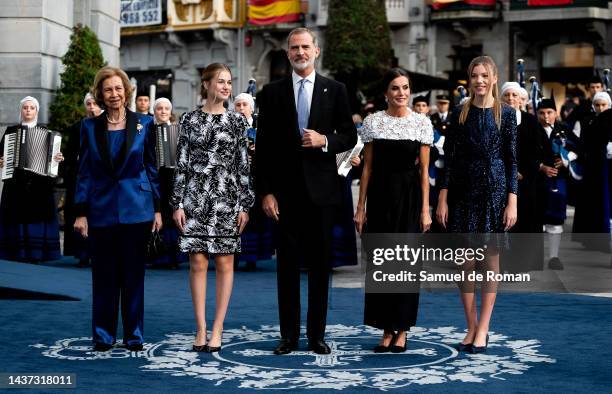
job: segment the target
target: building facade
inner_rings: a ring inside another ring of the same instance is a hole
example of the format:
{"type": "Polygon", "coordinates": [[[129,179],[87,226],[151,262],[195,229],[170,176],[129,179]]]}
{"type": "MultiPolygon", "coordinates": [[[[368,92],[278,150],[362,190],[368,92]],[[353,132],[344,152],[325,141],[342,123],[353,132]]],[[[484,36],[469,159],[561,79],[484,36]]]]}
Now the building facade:
{"type": "Polygon", "coordinates": [[[0,126],[6,126],[18,122],[18,103],[26,94],[36,97],[40,103],[39,123],[47,123],[49,118],[48,109],[56,90],[60,84],[60,75],[62,68],[61,58],[68,49],[72,27],[79,23],[89,26],[98,36],[105,60],[108,64],[119,66],[120,29],[119,22],[120,7],[118,2],[99,0],[3,0],[0,5],[0,46],[0,126]]]}
{"type": "MultiPolygon", "coordinates": [[[[506,0],[499,2],[487,0],[428,1],[422,0],[386,0],[387,16],[391,29],[393,51],[398,65],[414,73],[447,79],[450,87],[466,83],[466,70],[471,58],[481,54],[493,56],[499,66],[500,82],[516,79],[516,59],[524,58],[527,78],[535,75],[547,96],[553,90],[558,101],[562,101],[568,89],[585,88],[584,82],[598,70],[612,66],[612,2],[604,0],[506,0]]],[[[271,23],[248,22],[248,0],[170,0],[163,2],[165,21],[157,26],[122,28],[121,65],[143,85],[157,84],[157,93],[173,99],[177,114],[192,109],[199,104],[200,71],[211,62],[225,62],[232,68],[234,76],[234,92],[245,91],[249,78],[255,78],[259,87],[290,72],[285,52],[288,31],[299,26],[306,26],[318,32],[321,47],[324,47],[329,0],[295,1],[291,13],[298,7],[301,14],[299,20],[285,21],[292,18],[275,18],[271,23]]],[[[290,0],[278,0],[286,7],[290,0]]]]}

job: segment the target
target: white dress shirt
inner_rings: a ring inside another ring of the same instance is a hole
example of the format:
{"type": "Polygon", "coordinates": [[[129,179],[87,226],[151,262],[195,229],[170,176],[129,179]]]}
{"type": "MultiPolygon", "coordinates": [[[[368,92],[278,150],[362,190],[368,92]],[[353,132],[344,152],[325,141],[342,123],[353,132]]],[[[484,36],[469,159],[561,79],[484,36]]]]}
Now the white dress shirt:
{"type": "MultiPolygon", "coordinates": [[[[306,95],[308,103],[309,113],[311,107],[316,73],[314,69],[311,74],[310,74],[305,78],[306,80],[304,83],[304,88],[306,91],[306,95]]],[[[295,105],[297,111],[297,104],[298,94],[300,86],[300,82],[303,78],[294,71],[292,71],[293,86],[294,94],[295,105]]]]}
{"type": "Polygon", "coordinates": [[[544,126],[543,129],[544,129],[546,133],[548,138],[550,138],[550,136],[553,130],[553,127],[549,126],[544,126]]]}
{"type": "MultiPolygon", "coordinates": [[[[311,112],[312,97],[313,95],[316,72],[314,69],[309,75],[305,77],[304,87],[308,103],[309,113],[311,112]]],[[[292,71],[292,75],[294,96],[296,110],[297,112],[297,104],[298,94],[300,86],[300,82],[303,78],[294,71],[292,71]]],[[[323,152],[327,152],[328,144],[326,135],[324,136],[325,140],[325,145],[321,148],[323,152]]]]}

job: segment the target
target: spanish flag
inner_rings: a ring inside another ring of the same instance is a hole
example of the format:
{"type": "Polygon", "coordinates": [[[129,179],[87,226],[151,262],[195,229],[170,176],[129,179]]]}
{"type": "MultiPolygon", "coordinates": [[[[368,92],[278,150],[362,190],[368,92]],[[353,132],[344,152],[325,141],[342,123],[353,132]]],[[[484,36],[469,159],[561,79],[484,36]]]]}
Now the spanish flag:
{"type": "Polygon", "coordinates": [[[447,6],[453,3],[463,3],[468,5],[472,5],[492,8],[495,7],[495,0],[432,0],[431,4],[433,9],[436,10],[442,9],[447,6]]]}
{"type": "Polygon", "coordinates": [[[253,25],[266,25],[278,23],[286,23],[298,21],[300,20],[301,8],[301,0],[249,0],[248,5],[248,13],[249,23],[253,25]]]}

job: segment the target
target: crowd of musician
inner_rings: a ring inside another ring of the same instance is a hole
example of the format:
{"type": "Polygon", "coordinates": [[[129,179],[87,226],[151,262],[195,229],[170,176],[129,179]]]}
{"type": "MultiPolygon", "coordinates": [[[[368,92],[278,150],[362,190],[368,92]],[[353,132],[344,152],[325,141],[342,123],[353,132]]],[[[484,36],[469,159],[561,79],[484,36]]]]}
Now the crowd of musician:
{"type": "MultiPolygon", "coordinates": [[[[610,226],[606,216],[610,211],[612,175],[605,165],[612,157],[612,138],[608,122],[595,122],[599,115],[611,108],[606,75],[602,78],[597,75],[584,83],[588,90],[584,96],[578,88],[558,110],[554,99],[543,98],[538,90],[528,93],[523,82],[506,82],[501,89],[504,102],[517,110],[519,185],[519,219],[514,232],[537,233],[543,231],[553,235],[547,259],[550,269],[564,269],[559,257],[559,240],[564,229],[568,206],[576,207],[573,228],[574,233],[596,233],[609,232],[610,226]]],[[[83,267],[89,264],[88,244],[72,228],[75,219],[73,202],[77,175],[81,120],[64,131],[63,157],[57,144],[59,132],[48,130],[37,122],[39,104],[35,98],[29,96],[18,102],[20,123],[6,129],[1,143],[4,187],[1,202],[0,257],[14,261],[37,262],[57,259],[62,255],[75,257],[83,267]],[[63,213],[64,231],[63,253],[60,253],[60,227],[57,212],[63,213]],[[54,197],[58,188],[65,190],[65,197],[58,203],[54,197]],[[27,143],[24,135],[29,130],[32,142],[27,143]],[[21,147],[21,162],[15,151],[21,147]],[[63,160],[59,177],[57,164],[63,160]]],[[[179,128],[169,98],[159,98],[151,104],[148,94],[141,90],[136,97],[136,111],[155,120],[157,142],[156,149],[162,193],[163,218],[167,226],[163,233],[167,253],[157,256],[148,262],[175,267],[188,258],[176,248],[178,233],[174,227],[169,202],[175,167],[179,128]]],[[[461,85],[452,96],[445,94],[430,98],[430,91],[412,97],[412,110],[430,118],[434,128],[434,141],[431,146],[429,171],[431,208],[436,211],[439,184],[444,174],[444,143],[452,109],[451,102],[459,103],[465,99],[465,90],[461,85]]],[[[363,156],[359,147],[338,156],[339,176],[346,178],[344,213],[336,218],[334,266],[357,264],[356,241],[351,227],[353,209],[350,184],[352,180],[360,178],[363,156]]],[[[255,226],[251,225],[243,235],[243,253],[239,259],[246,262],[248,268],[253,269],[257,260],[268,260],[274,253],[274,227],[261,212],[254,212],[255,226]]],[[[257,109],[251,80],[248,93],[242,93],[231,100],[231,105],[248,119],[249,163],[253,166],[257,124],[257,109]]],[[[91,93],[86,93],[83,103],[88,117],[98,117],[102,111],[91,93]]],[[[373,100],[367,102],[353,117],[356,127],[361,127],[363,117],[378,110],[373,100]]],[[[590,245],[596,249],[607,251],[606,245],[590,245]]],[[[441,231],[440,226],[434,222],[431,231],[441,231]]],[[[588,244],[587,239],[574,236],[575,240],[588,244]]]]}
{"type": "MultiPolygon", "coordinates": [[[[38,124],[39,102],[29,95],[18,103],[19,123],[6,129],[0,146],[3,188],[0,204],[0,259],[30,262],[57,260],[61,257],[56,182],[63,178],[64,256],[74,256],[82,267],[92,264],[94,351],[108,351],[115,345],[120,304],[123,318],[123,344],[131,350],[143,349],[144,263],[175,266],[187,259],[197,333],[192,348],[199,353],[219,351],[237,260],[246,261],[248,269],[276,254],[281,340],[274,353],[280,355],[297,349],[300,335],[300,268],[308,270],[309,305],[307,331],[310,351],[327,355],[331,350],[324,341],[329,271],[332,267],[358,264],[356,233],[504,233],[548,234],[548,251],[526,250],[523,257],[532,262],[527,270],[564,269],[559,253],[569,206],[575,207],[571,238],[588,248],[609,254],[612,211],[612,114],[608,75],[586,81],[587,97],[568,101],[559,112],[553,98],[542,97],[535,78],[528,93],[523,75],[498,87],[498,70],[491,56],[475,57],[467,71],[469,85],[435,97],[435,112],[428,95],[411,95],[409,73],[397,67],[386,72],[380,85],[386,108],[367,103],[352,118],[345,86],[316,72],[314,65],[320,54],[315,33],[300,27],[289,34],[287,51],[293,75],[266,85],[258,95],[253,79],[245,92],[232,97],[232,75],[229,66],[213,62],[202,71],[201,83],[202,107],[175,117],[169,98],[152,99],[135,91],[123,69],[102,67],[82,101],[88,116],[63,131],[66,143],[61,150],[59,134],[38,124]],[[205,315],[208,259],[215,260],[217,306],[210,339],[207,335],[205,315]],[[359,202],[353,207],[352,179],[360,180],[359,202]],[[135,111],[127,108],[135,93],[135,111]],[[607,234],[599,238],[590,237],[592,233],[607,234]]],[[[376,352],[405,352],[407,331],[416,324],[418,293],[365,295],[364,323],[384,331],[376,352]]],[[[468,330],[459,351],[485,352],[496,289],[483,287],[481,315],[477,317],[473,282],[460,283],[468,330]]],[[[502,237],[493,236],[485,267],[499,273],[499,255],[506,247],[502,237]]]]}

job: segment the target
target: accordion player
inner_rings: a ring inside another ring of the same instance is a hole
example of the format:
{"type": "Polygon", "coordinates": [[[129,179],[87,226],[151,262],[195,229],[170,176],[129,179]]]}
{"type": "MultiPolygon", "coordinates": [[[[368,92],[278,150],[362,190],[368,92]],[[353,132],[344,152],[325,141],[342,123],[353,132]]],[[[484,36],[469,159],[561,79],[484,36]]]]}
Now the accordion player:
{"type": "Polygon", "coordinates": [[[177,147],[180,128],[180,124],[164,124],[156,124],[156,147],[157,163],[159,168],[163,167],[168,168],[175,168],[177,160],[177,147]]]}
{"type": "Polygon", "coordinates": [[[30,127],[21,124],[16,131],[5,135],[3,151],[4,163],[2,170],[2,180],[11,179],[16,168],[31,172],[40,175],[54,178],[58,176],[59,163],[54,158],[61,150],[62,135],[59,133],[40,126],[30,127]]]}

